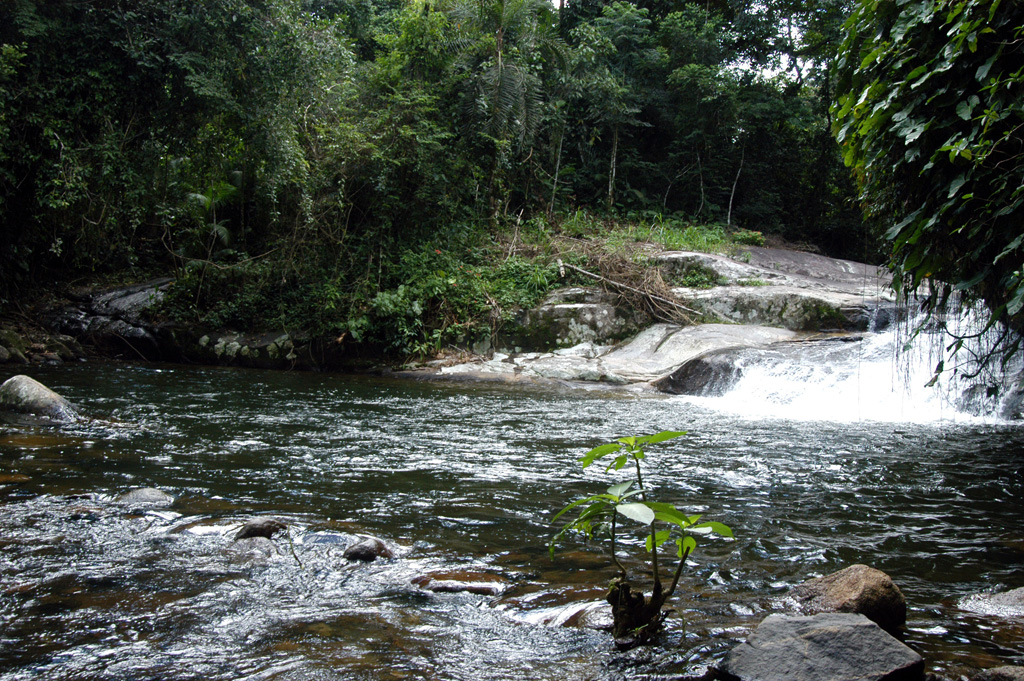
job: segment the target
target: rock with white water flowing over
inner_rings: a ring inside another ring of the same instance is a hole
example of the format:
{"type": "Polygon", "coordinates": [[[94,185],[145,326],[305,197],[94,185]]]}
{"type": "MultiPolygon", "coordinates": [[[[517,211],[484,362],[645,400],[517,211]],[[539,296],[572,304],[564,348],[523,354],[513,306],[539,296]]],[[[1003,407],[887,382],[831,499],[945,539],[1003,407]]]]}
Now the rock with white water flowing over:
{"type": "Polygon", "coordinates": [[[860,614],[824,613],[812,616],[794,616],[772,615],[766,618],[746,641],[729,652],[719,669],[720,678],[730,681],[890,681],[924,681],[924,662],[920,655],[884,631],[876,624],[860,614]]]}
{"type": "Polygon", "coordinates": [[[861,613],[888,631],[895,631],[906,622],[906,600],[902,593],[886,573],[862,564],[856,564],[832,574],[806,582],[792,589],[786,596],[786,601],[792,603],[803,614],[810,615],[820,613],[861,613]]]}
{"type": "Polygon", "coordinates": [[[4,382],[0,387],[0,408],[42,416],[61,421],[76,421],[79,417],[73,406],[63,397],[39,382],[25,375],[17,375],[4,382]]]}
{"type": "Polygon", "coordinates": [[[394,558],[394,552],[380,539],[373,537],[367,537],[348,547],[343,554],[344,558],[351,561],[371,562],[379,558],[394,558]]]}

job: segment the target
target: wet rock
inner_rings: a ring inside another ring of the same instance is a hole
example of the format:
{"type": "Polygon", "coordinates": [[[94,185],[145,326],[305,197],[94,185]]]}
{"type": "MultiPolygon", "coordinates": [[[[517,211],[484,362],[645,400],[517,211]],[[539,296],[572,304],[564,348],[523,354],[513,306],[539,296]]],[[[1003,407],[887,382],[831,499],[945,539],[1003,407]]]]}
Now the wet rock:
{"type": "Polygon", "coordinates": [[[286,532],[288,528],[286,524],[273,518],[258,518],[249,521],[237,532],[234,539],[237,541],[250,538],[259,537],[269,539],[279,532],[286,532]]]}
{"type": "Polygon", "coordinates": [[[637,332],[652,321],[644,312],[624,306],[618,296],[596,288],[580,287],[556,290],[535,309],[525,311],[518,319],[515,327],[505,333],[498,341],[503,347],[519,347],[534,351],[547,351],[560,347],[567,347],[586,342],[607,343],[622,339],[637,332]]]}
{"type": "Polygon", "coordinates": [[[352,561],[371,562],[379,558],[394,558],[394,552],[381,540],[374,537],[366,537],[345,549],[343,557],[348,560],[352,561]]]}
{"type": "Polygon", "coordinates": [[[28,363],[26,356],[28,349],[28,344],[22,337],[22,336],[11,329],[5,328],[0,328],[0,347],[4,348],[8,356],[6,361],[23,364],[28,363]]]}
{"type": "Polygon", "coordinates": [[[893,304],[884,271],[874,266],[796,251],[750,247],[744,249],[741,260],[722,255],[682,252],[662,253],[657,259],[669,281],[695,269],[708,272],[719,285],[709,289],[674,288],[673,293],[688,306],[698,309],[710,319],[741,324],[760,324],[803,331],[828,329],[879,330],[891,322],[893,304]]]}
{"type": "Polygon", "coordinates": [[[772,615],[763,620],[747,640],[729,652],[719,669],[720,677],[726,681],[856,681],[922,681],[924,677],[924,663],[922,657],[861,614],[823,613],[811,616],[794,616],[772,615]]]}
{"type": "Polygon", "coordinates": [[[602,600],[574,603],[561,607],[549,608],[533,613],[526,618],[528,622],[550,626],[591,629],[603,631],[611,631],[613,624],[611,605],[602,600]]]}
{"type": "Polygon", "coordinates": [[[278,548],[273,541],[265,537],[249,537],[231,543],[223,551],[224,555],[228,558],[230,563],[262,563],[281,554],[278,548]]]}
{"type": "Polygon", "coordinates": [[[659,390],[670,394],[708,396],[720,396],[729,390],[743,375],[742,368],[736,364],[734,350],[716,350],[700,356],[687,362],[681,367],[669,375],[652,382],[653,386],[659,390]]]}
{"type": "Polygon", "coordinates": [[[66,399],[37,381],[25,375],[18,375],[7,380],[0,387],[0,408],[43,416],[60,421],[74,421],[78,419],[78,415],[75,409],[66,399]]]}
{"type": "Polygon", "coordinates": [[[1017,618],[1024,617],[1024,587],[999,593],[985,593],[972,595],[962,599],[959,605],[961,609],[983,615],[1007,618],[1017,618]]]}
{"type": "Polygon", "coordinates": [[[414,578],[412,583],[427,591],[438,593],[469,593],[487,596],[499,596],[506,590],[507,586],[506,582],[498,576],[482,573],[442,573],[424,575],[414,578]]]}
{"type": "Polygon", "coordinates": [[[156,488],[137,488],[129,491],[117,497],[116,502],[124,504],[138,506],[157,506],[164,507],[172,505],[175,499],[174,496],[156,488]]]}
{"type": "Polygon", "coordinates": [[[811,580],[795,587],[787,594],[786,601],[791,602],[799,612],[810,615],[820,613],[861,613],[888,631],[895,631],[906,622],[906,601],[901,591],[884,572],[861,564],[857,564],[823,577],[811,580]]]}
{"type": "Polygon", "coordinates": [[[971,677],[971,681],[1024,681],[1024,667],[1016,666],[1002,666],[995,668],[987,669],[971,677]]]}
{"type": "Polygon", "coordinates": [[[487,361],[447,367],[440,370],[441,376],[456,376],[462,374],[505,376],[510,380],[531,377],[556,380],[595,381],[620,384],[652,381],[671,373],[687,362],[710,351],[734,348],[763,347],[797,338],[797,333],[788,330],[768,327],[713,324],[685,327],[669,324],[655,324],[624,343],[610,348],[584,344],[568,350],[549,353],[531,353],[515,356],[497,354],[487,361]]]}
{"type": "Polygon", "coordinates": [[[10,352],[4,347],[0,344],[0,363],[5,363],[9,361],[11,357],[10,352]]]}

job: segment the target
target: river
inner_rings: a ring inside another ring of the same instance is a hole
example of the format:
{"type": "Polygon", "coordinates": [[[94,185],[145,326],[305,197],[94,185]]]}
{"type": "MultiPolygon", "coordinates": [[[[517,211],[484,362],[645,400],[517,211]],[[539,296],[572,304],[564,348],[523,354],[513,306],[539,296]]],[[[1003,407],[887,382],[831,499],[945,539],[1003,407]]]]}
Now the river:
{"type": "MultiPolygon", "coordinates": [[[[1024,630],[958,608],[969,593],[1024,587],[1024,430],[1012,424],[964,417],[905,418],[888,407],[888,418],[828,415],[735,408],[738,399],[687,398],[609,390],[431,383],[322,374],[93,362],[30,372],[101,421],[72,427],[0,426],[0,680],[44,679],[676,679],[700,674],[750,631],[792,585],[857,562],[889,573],[909,599],[907,642],[925,656],[934,672],[1024,662],[1024,630]],[[650,450],[648,477],[661,498],[732,526],[736,540],[703,539],[685,574],[661,645],[617,653],[605,632],[542,624],[562,607],[600,599],[612,572],[599,548],[569,541],[550,559],[551,514],[578,495],[602,491],[614,478],[597,470],[580,471],[577,457],[613,437],[666,430],[689,430],[688,436],[650,450]],[[227,551],[242,522],[268,514],[289,524],[289,537],[276,539],[280,554],[250,563],[227,551]],[[431,573],[481,575],[508,585],[500,597],[426,592],[412,580],[431,573]],[[341,558],[345,545],[359,534],[379,536],[397,549],[395,560],[353,565],[341,558]],[[132,487],[158,487],[178,497],[170,509],[129,508],[113,499],[132,487]]],[[[858,396],[853,404],[876,404],[871,396],[858,396]]]]}

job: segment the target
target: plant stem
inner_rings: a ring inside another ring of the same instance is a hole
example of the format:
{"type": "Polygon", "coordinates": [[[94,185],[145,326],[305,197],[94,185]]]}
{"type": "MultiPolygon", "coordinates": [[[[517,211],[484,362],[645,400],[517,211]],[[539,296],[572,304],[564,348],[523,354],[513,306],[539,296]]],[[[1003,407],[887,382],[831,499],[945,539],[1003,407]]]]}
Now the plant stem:
{"type": "Polygon", "coordinates": [[[613,561],[619,569],[622,578],[626,578],[626,570],[617,557],[615,540],[616,534],[616,527],[617,513],[613,511],[611,522],[611,556],[613,561]]]}
{"type": "Polygon", "coordinates": [[[678,564],[669,590],[665,596],[666,600],[673,594],[676,588],[686,561],[690,552],[688,547],[684,552],[678,564]]]}

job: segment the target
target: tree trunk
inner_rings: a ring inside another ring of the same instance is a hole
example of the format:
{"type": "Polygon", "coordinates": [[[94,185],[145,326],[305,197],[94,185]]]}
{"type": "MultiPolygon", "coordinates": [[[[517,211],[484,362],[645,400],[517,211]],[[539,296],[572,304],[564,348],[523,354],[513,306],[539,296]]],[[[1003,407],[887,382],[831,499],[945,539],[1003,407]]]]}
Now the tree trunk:
{"type": "Polygon", "coordinates": [[[659,630],[663,621],[662,607],[667,597],[657,585],[650,596],[633,591],[627,579],[620,577],[613,580],[606,600],[612,605],[613,619],[613,635],[617,647],[624,650],[649,642],[659,630]]]}
{"type": "Polygon", "coordinates": [[[610,164],[607,203],[608,210],[611,210],[614,204],[614,190],[616,174],[617,160],[617,151],[619,139],[619,127],[617,124],[614,129],[613,140],[613,145],[610,164]]]}
{"type": "Polygon", "coordinates": [[[560,163],[562,151],[562,146],[564,139],[565,126],[563,125],[560,136],[559,141],[556,158],[556,167],[554,173],[551,199],[547,213],[549,220],[552,215],[555,207],[557,192],[557,187],[560,170],[560,163]]]}
{"type": "Polygon", "coordinates": [[[727,227],[732,227],[731,218],[734,197],[743,165],[745,153],[745,146],[741,150],[741,157],[730,195],[727,217],[727,227]]]}

